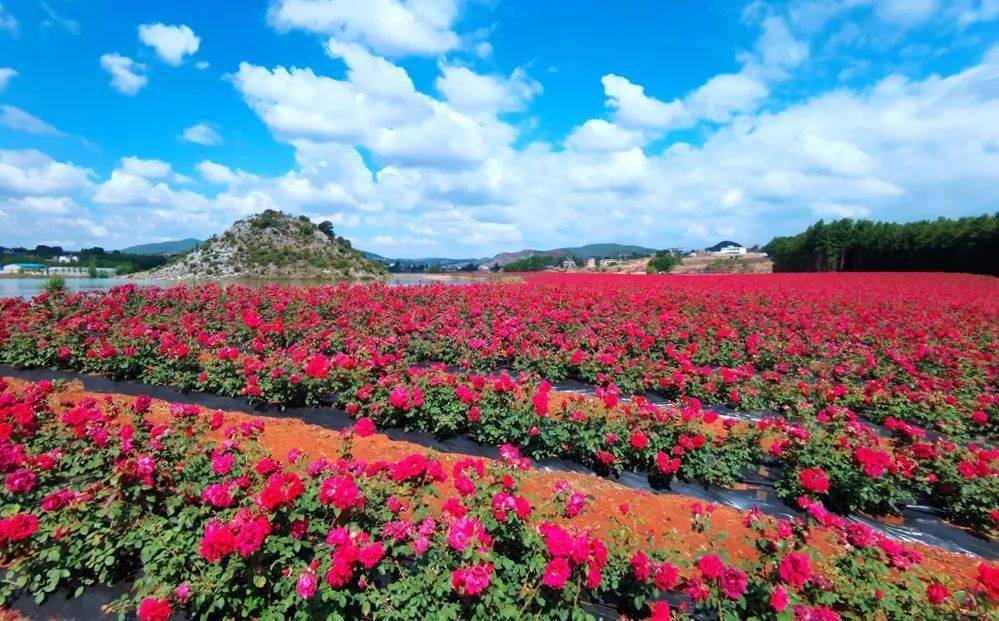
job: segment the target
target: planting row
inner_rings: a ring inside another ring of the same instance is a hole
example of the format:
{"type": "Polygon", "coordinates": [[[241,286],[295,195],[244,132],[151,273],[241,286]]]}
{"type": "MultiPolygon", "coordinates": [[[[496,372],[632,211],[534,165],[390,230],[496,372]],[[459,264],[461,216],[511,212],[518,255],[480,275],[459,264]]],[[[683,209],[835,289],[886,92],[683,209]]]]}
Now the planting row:
{"type": "MultiPolygon", "coordinates": [[[[520,483],[531,467],[514,446],[504,447],[500,461],[461,459],[447,467],[430,456],[415,453],[396,461],[365,462],[352,457],[352,438],[373,433],[374,425],[366,418],[344,434],[340,457],[307,462],[296,449],[283,458],[267,454],[257,441],[263,423],[226,424],[226,416],[183,405],[154,413],[146,397],[125,402],[92,398],[65,402],[47,381],[15,390],[0,381],[0,545],[5,571],[0,603],[28,593],[40,601],[63,589],[79,596],[88,586],[134,580],[135,588],[112,606],[123,615],[134,610],[143,621],[167,619],[180,611],[190,618],[583,618],[608,605],[623,614],[668,620],[707,611],[723,618],[869,619],[938,619],[987,617],[999,597],[999,568],[982,563],[975,584],[958,584],[922,571],[920,554],[857,524],[845,524],[811,496],[798,499],[808,518],[777,521],[752,511],[745,516],[756,553],[749,562],[727,560],[720,535],[694,556],[656,547],[623,526],[605,536],[574,526],[588,510],[586,498],[564,481],[539,498],[524,493],[520,483]]],[[[691,516],[695,530],[711,532],[711,508],[697,506],[691,516]]]]}
{"type": "MultiPolygon", "coordinates": [[[[895,438],[881,439],[835,396],[846,391],[824,391],[811,404],[794,409],[804,422],[793,424],[775,417],[750,426],[701,410],[695,397],[683,397],[683,408],[654,407],[646,402],[618,403],[619,388],[600,372],[599,406],[585,401],[554,403],[547,385],[535,376],[483,375],[473,371],[445,372],[441,364],[406,369],[408,363],[463,355],[457,346],[416,354],[427,343],[412,316],[449,300],[493,299],[496,286],[515,298],[537,290],[556,296],[564,286],[495,284],[472,287],[383,288],[375,286],[314,289],[174,288],[167,290],[121,288],[110,293],[36,299],[31,305],[6,301],[0,332],[0,358],[26,366],[59,366],[234,396],[241,395],[283,405],[314,404],[334,399],[355,416],[368,416],[383,426],[413,428],[448,436],[462,433],[489,444],[515,443],[533,458],[566,457],[608,474],[626,468],[649,474],[654,485],[667,485],[674,477],[726,486],[740,482],[745,471],[768,459],[783,464],[777,492],[792,501],[804,492],[822,494],[834,510],[889,514],[918,499],[941,507],[950,519],[988,533],[995,530],[999,516],[999,453],[972,443],[958,443],[946,436],[929,441],[923,428],[899,418],[882,419],[895,438]],[[339,306],[351,300],[352,312],[339,306]]],[[[652,297],[648,288],[596,283],[576,289],[607,294],[652,297]]],[[[995,396],[982,386],[977,405],[992,412],[995,396]]],[[[976,410],[970,421],[987,417],[979,432],[992,436],[988,413],[976,410]]],[[[992,334],[988,321],[979,325],[985,340],[992,334]]],[[[474,305],[468,316],[481,317],[485,311],[474,305]]],[[[594,331],[605,322],[587,318],[594,331]]],[[[493,326],[501,314],[493,309],[493,326]]]]}
{"type": "MultiPolygon", "coordinates": [[[[536,275],[529,283],[484,283],[466,286],[345,286],[301,289],[273,286],[255,290],[241,287],[122,288],[108,293],[5,302],[0,320],[0,338],[4,359],[16,363],[87,367],[86,357],[106,359],[102,365],[119,373],[167,362],[178,368],[198,367],[205,357],[231,356],[254,367],[249,374],[266,375],[278,364],[320,353],[339,357],[338,363],[399,371],[416,364],[442,362],[485,373],[507,366],[518,371],[534,371],[552,382],[574,377],[636,394],[651,389],[675,400],[686,396],[746,409],[768,409],[810,415],[829,404],[848,408],[877,422],[893,417],[957,437],[994,436],[997,429],[996,345],[999,334],[999,284],[992,278],[936,274],[813,274],[703,278],[536,275]]],[[[290,396],[261,383],[259,398],[284,404],[290,396]]]]}

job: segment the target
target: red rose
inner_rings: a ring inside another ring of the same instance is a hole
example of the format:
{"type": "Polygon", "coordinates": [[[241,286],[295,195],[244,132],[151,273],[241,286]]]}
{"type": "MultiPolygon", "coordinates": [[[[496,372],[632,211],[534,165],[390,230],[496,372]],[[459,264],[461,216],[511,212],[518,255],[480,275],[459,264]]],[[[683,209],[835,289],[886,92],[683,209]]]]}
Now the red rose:
{"type": "Polygon", "coordinates": [[[933,582],[927,586],[926,592],[927,598],[932,605],[939,605],[949,598],[950,592],[946,587],[939,583],[933,582]]]}
{"type": "Polygon", "coordinates": [[[994,600],[999,600],[999,568],[983,563],[978,566],[978,582],[984,593],[994,600]]]}
{"type": "Polygon", "coordinates": [[[5,482],[5,487],[12,493],[19,494],[28,492],[33,489],[37,481],[37,475],[30,470],[21,468],[7,475],[5,482]]]}
{"type": "Polygon", "coordinates": [[[354,433],[359,437],[366,437],[376,433],[376,428],[374,422],[369,418],[365,417],[357,420],[354,426],[354,433]]]}
{"type": "Polygon", "coordinates": [[[137,611],[137,615],[141,621],[166,621],[171,616],[173,611],[169,600],[146,597],[140,604],[137,611]]]}
{"type": "Polygon", "coordinates": [[[825,473],[821,468],[810,468],[802,471],[799,476],[800,483],[807,491],[815,493],[824,493],[828,491],[829,487],[829,483],[825,473]]]}
{"type": "Polygon", "coordinates": [[[705,577],[713,580],[719,578],[722,574],[725,568],[723,561],[716,555],[712,554],[708,554],[701,557],[698,562],[698,568],[705,577]]]}
{"type": "Polygon", "coordinates": [[[550,560],[544,571],[543,584],[554,589],[562,589],[570,574],[570,567],[566,559],[561,557],[550,560]]]}
{"type": "Polygon", "coordinates": [[[799,588],[809,581],[811,574],[810,560],[808,554],[803,552],[796,552],[790,553],[781,560],[778,570],[781,580],[793,587],[799,588]]]}
{"type": "Polygon", "coordinates": [[[19,513],[10,517],[0,520],[0,545],[4,544],[8,541],[18,541],[26,539],[32,536],[38,529],[38,520],[35,515],[27,513],[19,513]]]}

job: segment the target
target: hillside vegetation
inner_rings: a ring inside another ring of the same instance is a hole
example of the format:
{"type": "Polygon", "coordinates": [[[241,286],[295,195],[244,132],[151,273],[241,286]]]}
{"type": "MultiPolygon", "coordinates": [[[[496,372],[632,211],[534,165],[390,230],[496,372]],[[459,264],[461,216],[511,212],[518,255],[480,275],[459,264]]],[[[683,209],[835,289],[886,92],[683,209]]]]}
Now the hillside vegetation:
{"type": "Polygon", "coordinates": [[[198,249],[178,257],[172,263],[148,273],[150,278],[187,279],[279,277],[295,278],[330,277],[347,279],[370,278],[384,274],[384,267],[378,262],[369,260],[351,246],[349,240],[336,236],[328,221],[317,225],[304,216],[295,217],[275,210],[267,210],[261,213],[237,222],[222,235],[209,238],[198,249]]]}
{"type": "MultiPolygon", "coordinates": [[[[608,243],[595,243],[581,246],[558,248],[546,250],[537,250],[527,249],[515,252],[505,252],[496,255],[492,258],[485,261],[486,264],[504,267],[511,263],[534,257],[548,257],[552,259],[551,265],[567,259],[576,259],[583,260],[591,258],[635,258],[649,256],[655,253],[654,249],[639,246],[608,243]]],[[[524,271],[522,270],[506,270],[510,271],[524,271]]]]}
{"type": "Polygon", "coordinates": [[[202,243],[201,240],[194,238],[185,238],[185,239],[151,243],[136,245],[125,248],[120,251],[126,253],[142,255],[167,255],[188,252],[195,249],[202,243]]]}

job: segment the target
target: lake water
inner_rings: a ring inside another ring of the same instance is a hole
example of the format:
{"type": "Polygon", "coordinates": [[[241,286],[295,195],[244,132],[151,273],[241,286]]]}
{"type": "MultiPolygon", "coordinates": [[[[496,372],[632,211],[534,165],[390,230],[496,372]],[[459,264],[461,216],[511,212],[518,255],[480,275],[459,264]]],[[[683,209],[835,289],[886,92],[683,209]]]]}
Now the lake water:
{"type": "MultiPolygon", "coordinates": [[[[127,279],[116,278],[65,278],[67,290],[72,292],[98,290],[107,290],[119,285],[130,284],[166,287],[179,283],[175,281],[127,279]]],[[[17,297],[29,299],[44,291],[46,278],[0,278],[0,298],[17,297]]],[[[408,275],[404,274],[392,276],[384,281],[389,285],[411,285],[436,283],[459,284],[473,282],[473,279],[451,278],[429,278],[419,274],[408,275]]],[[[281,284],[297,286],[314,286],[335,284],[336,282],[317,279],[313,280],[293,280],[277,281],[281,284]]],[[[243,281],[231,281],[250,286],[261,286],[276,281],[245,280],[243,281]]]]}

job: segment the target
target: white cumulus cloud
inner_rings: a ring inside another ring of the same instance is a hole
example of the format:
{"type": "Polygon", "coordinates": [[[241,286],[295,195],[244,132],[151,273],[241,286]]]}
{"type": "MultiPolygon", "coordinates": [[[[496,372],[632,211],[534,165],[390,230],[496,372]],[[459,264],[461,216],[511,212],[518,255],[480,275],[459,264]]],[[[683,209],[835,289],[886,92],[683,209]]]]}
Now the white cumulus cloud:
{"type": "Polygon", "coordinates": [[[152,47],[163,61],[173,66],[179,66],[183,61],[185,56],[192,55],[198,51],[201,39],[186,25],[167,25],[160,23],[153,24],[143,24],[138,27],[139,39],[146,45],[152,47]]]}
{"type": "Polygon", "coordinates": [[[331,35],[341,41],[360,43],[378,53],[395,56],[410,55],[435,55],[457,48],[461,40],[451,28],[458,15],[458,0],[367,0],[363,3],[352,0],[279,0],[272,4],[269,13],[269,22],[279,30],[300,29],[331,35]]]}
{"type": "Polygon", "coordinates": [[[36,150],[0,150],[0,196],[41,196],[67,193],[90,187],[93,171],[72,164],[55,161],[46,154],[36,150]]]}
{"type": "Polygon", "coordinates": [[[100,63],[103,69],[111,75],[111,86],[120,92],[127,95],[134,95],[142,88],[148,84],[148,79],[144,74],[146,66],[118,53],[109,53],[101,56],[100,63]]]}

